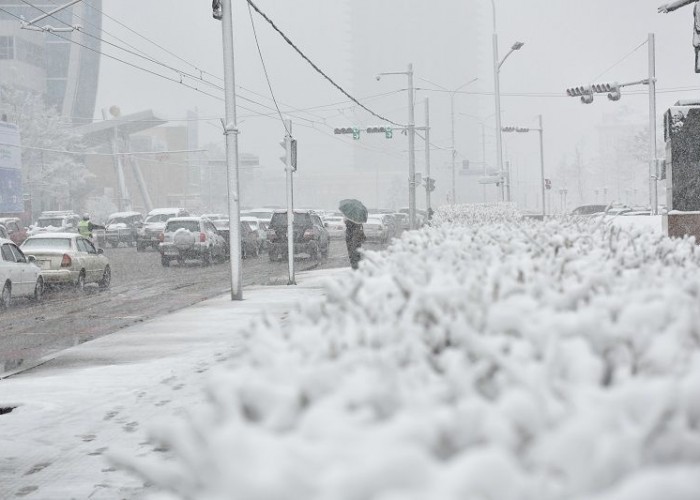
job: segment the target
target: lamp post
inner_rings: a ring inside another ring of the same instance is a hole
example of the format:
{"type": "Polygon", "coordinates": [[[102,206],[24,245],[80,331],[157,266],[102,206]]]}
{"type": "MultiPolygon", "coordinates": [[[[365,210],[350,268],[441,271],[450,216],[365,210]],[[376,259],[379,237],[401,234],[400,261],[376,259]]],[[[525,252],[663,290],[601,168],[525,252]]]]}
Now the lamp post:
{"type": "Polygon", "coordinates": [[[385,75],[407,75],[408,79],[408,122],[407,126],[408,138],[409,168],[409,224],[411,229],[416,229],[416,192],[415,169],[415,133],[414,102],[413,65],[409,63],[406,72],[385,72],[375,75],[378,82],[385,75]]]}
{"type": "Polygon", "coordinates": [[[503,59],[499,61],[498,42],[498,38],[496,26],[496,11],[495,0],[491,0],[493,12],[493,33],[492,37],[493,53],[494,88],[495,100],[496,122],[497,164],[501,178],[505,180],[501,184],[501,197],[504,202],[506,200],[505,175],[503,166],[501,110],[500,83],[500,70],[505,61],[513,52],[522,49],[524,42],[515,42],[512,46],[510,50],[503,59]]]}

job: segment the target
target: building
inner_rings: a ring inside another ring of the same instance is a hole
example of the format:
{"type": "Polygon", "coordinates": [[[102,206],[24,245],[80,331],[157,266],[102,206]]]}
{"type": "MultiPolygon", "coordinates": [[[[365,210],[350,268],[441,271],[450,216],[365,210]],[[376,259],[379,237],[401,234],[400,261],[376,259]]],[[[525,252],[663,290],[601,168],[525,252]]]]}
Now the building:
{"type": "Polygon", "coordinates": [[[57,108],[62,116],[77,124],[91,122],[94,114],[97,91],[101,42],[100,37],[102,21],[101,0],[93,0],[89,3],[79,2],[37,23],[40,26],[51,25],[58,28],[80,25],[82,30],[64,33],[52,33],[22,29],[18,17],[29,21],[57,8],[57,3],[46,0],[38,0],[30,5],[20,0],[0,0],[0,84],[31,90],[43,94],[47,103],[57,108]]]}

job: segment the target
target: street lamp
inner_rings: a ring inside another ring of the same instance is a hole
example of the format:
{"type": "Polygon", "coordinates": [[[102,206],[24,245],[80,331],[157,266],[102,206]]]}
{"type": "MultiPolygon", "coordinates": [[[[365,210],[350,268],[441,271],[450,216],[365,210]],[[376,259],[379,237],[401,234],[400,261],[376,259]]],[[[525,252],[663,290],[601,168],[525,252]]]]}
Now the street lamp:
{"type": "Polygon", "coordinates": [[[383,75],[407,75],[408,79],[408,122],[407,126],[408,138],[409,168],[409,224],[411,229],[416,229],[416,193],[415,170],[415,130],[414,107],[413,65],[409,63],[407,71],[403,72],[384,72],[376,75],[376,80],[379,81],[383,75]]]}
{"type": "MultiPolygon", "coordinates": [[[[508,57],[514,52],[519,50],[524,46],[524,42],[516,42],[512,45],[510,50],[503,59],[499,61],[498,52],[498,36],[494,31],[493,37],[494,75],[495,99],[496,123],[497,151],[497,163],[500,175],[505,180],[501,185],[501,199],[505,201],[506,197],[505,175],[503,168],[502,136],[500,82],[500,71],[502,66],[508,57]]],[[[495,3],[494,5],[494,29],[495,27],[495,3]]]]}
{"type": "Polygon", "coordinates": [[[535,131],[539,132],[540,154],[540,163],[541,185],[542,213],[543,217],[546,215],[545,188],[544,160],[543,137],[543,124],[542,115],[538,115],[539,127],[535,129],[520,127],[503,127],[501,131],[508,132],[526,133],[531,131],[535,131]]]}

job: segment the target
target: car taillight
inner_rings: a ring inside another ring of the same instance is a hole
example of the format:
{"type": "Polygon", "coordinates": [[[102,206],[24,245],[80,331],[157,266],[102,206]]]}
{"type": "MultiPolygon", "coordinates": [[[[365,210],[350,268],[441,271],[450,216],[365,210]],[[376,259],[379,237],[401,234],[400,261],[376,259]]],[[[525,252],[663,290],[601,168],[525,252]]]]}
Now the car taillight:
{"type": "Polygon", "coordinates": [[[162,242],[164,241],[164,233],[162,232],[160,232],[158,236],[159,241],[162,242]]]}
{"type": "Polygon", "coordinates": [[[303,238],[306,239],[311,239],[314,237],[314,233],[313,229],[307,229],[304,231],[303,238]]]}
{"type": "Polygon", "coordinates": [[[200,242],[206,242],[206,233],[202,232],[200,232],[200,242]]]}
{"type": "Polygon", "coordinates": [[[64,254],[61,262],[61,266],[59,267],[70,267],[72,264],[72,260],[70,256],[66,254],[64,254]]]}

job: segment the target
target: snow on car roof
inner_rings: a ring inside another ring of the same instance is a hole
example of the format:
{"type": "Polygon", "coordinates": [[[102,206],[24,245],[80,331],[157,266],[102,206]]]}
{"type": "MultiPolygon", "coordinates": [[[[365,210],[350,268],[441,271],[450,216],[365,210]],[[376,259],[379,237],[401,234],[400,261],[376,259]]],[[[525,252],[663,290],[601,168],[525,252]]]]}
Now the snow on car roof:
{"type": "Polygon", "coordinates": [[[202,217],[192,216],[184,216],[180,217],[175,217],[168,219],[167,223],[171,222],[176,221],[199,221],[203,218],[202,217]]]}
{"type": "Polygon", "coordinates": [[[80,236],[78,233],[58,232],[50,232],[46,233],[39,233],[31,236],[27,239],[44,239],[59,238],[63,237],[68,238],[72,238],[80,236]]]}
{"type": "Polygon", "coordinates": [[[110,219],[115,218],[123,218],[142,215],[141,213],[137,212],[118,212],[116,213],[110,214],[108,218],[110,219]]]}
{"type": "Polygon", "coordinates": [[[184,210],[184,209],[174,207],[176,208],[162,208],[151,210],[148,214],[149,216],[154,215],[159,215],[173,213],[177,213],[184,210]]]}

